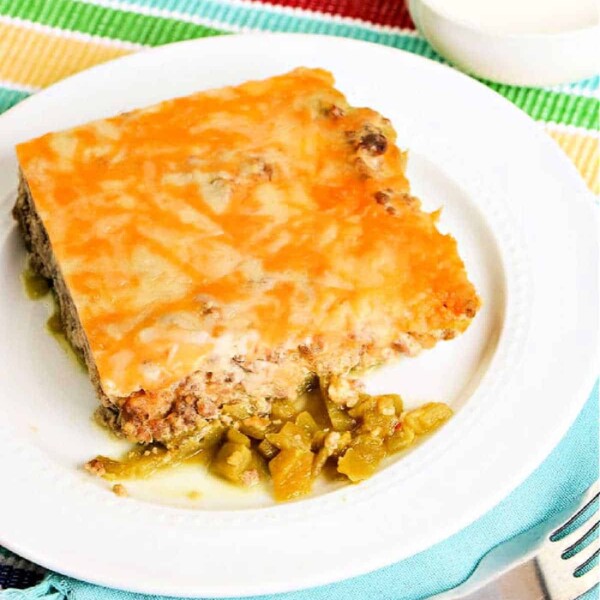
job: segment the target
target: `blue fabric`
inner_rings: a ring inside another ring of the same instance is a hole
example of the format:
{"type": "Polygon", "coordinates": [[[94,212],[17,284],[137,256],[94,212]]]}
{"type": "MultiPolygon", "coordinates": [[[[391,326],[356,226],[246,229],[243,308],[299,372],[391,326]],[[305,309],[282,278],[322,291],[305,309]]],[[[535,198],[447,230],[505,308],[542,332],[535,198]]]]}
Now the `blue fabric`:
{"type": "MultiPolygon", "coordinates": [[[[482,556],[495,545],[527,529],[564,508],[569,502],[582,493],[598,478],[599,462],[598,432],[599,424],[598,383],[594,389],[584,408],[567,434],[542,465],[519,487],[497,506],[477,521],[454,536],[415,556],[389,567],[361,577],[314,589],[275,596],[261,596],[261,600],[346,600],[350,599],[389,600],[418,600],[455,586],[469,576],[482,556]]],[[[128,593],[104,588],[52,574],[37,586],[26,591],[8,590],[0,594],[0,600],[126,600],[157,600],[162,597],[128,593]]],[[[598,588],[585,595],[585,600],[598,599],[598,588]]]]}

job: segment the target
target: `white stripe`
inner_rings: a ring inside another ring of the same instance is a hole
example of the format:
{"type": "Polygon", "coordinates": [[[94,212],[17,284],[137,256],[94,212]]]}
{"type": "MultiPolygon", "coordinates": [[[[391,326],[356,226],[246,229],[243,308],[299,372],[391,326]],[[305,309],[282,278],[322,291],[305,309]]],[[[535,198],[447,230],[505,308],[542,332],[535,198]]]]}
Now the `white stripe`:
{"type": "Polygon", "coordinates": [[[588,97],[598,97],[600,92],[596,89],[584,88],[585,87],[579,88],[575,86],[571,87],[567,85],[559,85],[546,88],[543,89],[554,92],[562,93],[575,96],[588,97]]]}
{"type": "MultiPolygon", "coordinates": [[[[351,18],[292,7],[277,6],[266,3],[259,4],[255,2],[244,0],[223,0],[222,4],[227,4],[234,7],[242,7],[264,13],[265,11],[299,17],[305,17],[324,22],[335,22],[360,27],[380,33],[398,34],[411,37],[418,37],[419,35],[415,30],[376,24],[358,19],[351,18]]],[[[129,3],[123,4],[116,0],[79,0],[84,3],[122,11],[157,17],[168,18],[189,22],[227,31],[240,33],[245,32],[264,31],[260,29],[236,25],[226,22],[197,16],[189,13],[168,9],[164,9],[129,3]]]]}
{"type": "Polygon", "coordinates": [[[148,47],[141,44],[97,36],[79,32],[67,30],[49,26],[19,18],[0,15],[0,23],[20,27],[29,30],[58,37],[70,39],[90,43],[90,42],[109,47],[119,48],[130,51],[135,51],[148,47]]]}
{"type": "Polygon", "coordinates": [[[598,139],[600,136],[600,132],[597,130],[592,130],[577,126],[558,123],[550,121],[546,122],[544,121],[540,121],[541,125],[550,130],[561,133],[581,135],[598,139]]]}
{"type": "Polygon", "coordinates": [[[24,84],[12,82],[5,80],[0,79],[0,88],[4,88],[20,92],[28,93],[29,94],[34,93],[40,90],[40,87],[26,85],[24,84]]]}
{"type": "Polygon", "coordinates": [[[225,31],[238,32],[250,31],[250,28],[243,27],[215,21],[210,19],[183,12],[131,4],[123,4],[117,0],[79,0],[83,3],[102,7],[115,10],[148,16],[177,20],[191,23],[225,31]]]}

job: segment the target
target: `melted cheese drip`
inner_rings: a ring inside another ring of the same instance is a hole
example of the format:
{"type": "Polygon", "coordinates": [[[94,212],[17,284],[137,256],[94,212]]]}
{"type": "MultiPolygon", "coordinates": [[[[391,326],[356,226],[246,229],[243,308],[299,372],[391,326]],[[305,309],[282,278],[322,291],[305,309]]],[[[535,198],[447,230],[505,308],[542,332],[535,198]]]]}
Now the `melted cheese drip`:
{"type": "Polygon", "coordinates": [[[381,189],[407,190],[402,154],[393,144],[396,136],[386,120],[370,109],[351,109],[335,88],[330,74],[321,70],[298,69],[287,75],[171,100],[156,106],[45,136],[17,146],[18,157],[84,327],[104,388],[109,395],[125,396],[139,389],[154,390],[169,385],[209,362],[239,354],[258,355],[263,348],[292,347],[317,336],[324,342],[353,334],[390,343],[398,331],[425,331],[452,326],[474,292],[466,277],[453,239],[436,231],[435,216],[404,207],[391,217],[373,197],[381,189]],[[357,167],[355,150],[347,132],[357,131],[367,123],[376,123],[387,132],[388,150],[371,161],[375,167],[368,176],[357,167]],[[327,113],[332,105],[344,108],[344,116],[327,113]]]}

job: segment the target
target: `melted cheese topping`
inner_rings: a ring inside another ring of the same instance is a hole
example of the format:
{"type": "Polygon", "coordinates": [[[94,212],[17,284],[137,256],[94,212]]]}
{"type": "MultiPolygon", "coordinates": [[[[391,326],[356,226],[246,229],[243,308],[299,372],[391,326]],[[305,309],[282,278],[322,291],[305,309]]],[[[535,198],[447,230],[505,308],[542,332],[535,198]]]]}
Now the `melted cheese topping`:
{"type": "Polygon", "coordinates": [[[298,69],[284,76],[184,97],[32,140],[17,147],[19,161],[81,320],[106,394],[124,397],[139,389],[156,390],[171,384],[211,361],[239,354],[257,356],[267,348],[292,348],[317,337],[323,344],[349,336],[389,344],[399,332],[424,332],[460,326],[467,308],[477,302],[452,238],[435,229],[435,216],[424,213],[408,198],[403,155],[394,145],[395,134],[388,121],[372,110],[350,108],[342,94],[334,89],[331,74],[321,70],[298,69]]]}

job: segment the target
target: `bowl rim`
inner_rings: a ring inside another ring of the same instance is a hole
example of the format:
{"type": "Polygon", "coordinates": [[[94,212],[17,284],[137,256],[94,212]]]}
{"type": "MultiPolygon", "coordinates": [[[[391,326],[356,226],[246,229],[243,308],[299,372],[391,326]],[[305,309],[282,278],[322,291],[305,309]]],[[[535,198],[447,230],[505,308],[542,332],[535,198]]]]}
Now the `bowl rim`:
{"type": "Polygon", "coordinates": [[[486,26],[478,26],[463,19],[452,16],[441,6],[435,1],[432,6],[432,0],[409,0],[408,7],[410,13],[416,25],[418,20],[413,13],[413,6],[420,4],[427,8],[438,16],[446,20],[469,30],[474,33],[484,34],[496,38],[516,40],[527,40],[567,38],[574,38],[582,35],[594,33],[600,34],[600,19],[592,25],[563,31],[519,33],[510,33],[498,31],[486,26]]]}

